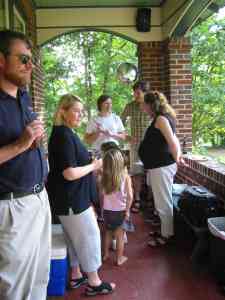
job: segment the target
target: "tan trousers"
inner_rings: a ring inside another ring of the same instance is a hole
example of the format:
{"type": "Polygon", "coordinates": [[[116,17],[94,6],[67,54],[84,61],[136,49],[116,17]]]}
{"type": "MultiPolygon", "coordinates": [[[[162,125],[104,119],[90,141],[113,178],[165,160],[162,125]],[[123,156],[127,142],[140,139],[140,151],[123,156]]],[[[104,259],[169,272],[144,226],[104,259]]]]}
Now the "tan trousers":
{"type": "Polygon", "coordinates": [[[44,189],[40,194],[32,195],[21,198],[9,200],[1,200],[0,203],[0,300],[46,300],[46,292],[49,276],[50,259],[51,225],[51,217],[47,193],[44,189]]]}

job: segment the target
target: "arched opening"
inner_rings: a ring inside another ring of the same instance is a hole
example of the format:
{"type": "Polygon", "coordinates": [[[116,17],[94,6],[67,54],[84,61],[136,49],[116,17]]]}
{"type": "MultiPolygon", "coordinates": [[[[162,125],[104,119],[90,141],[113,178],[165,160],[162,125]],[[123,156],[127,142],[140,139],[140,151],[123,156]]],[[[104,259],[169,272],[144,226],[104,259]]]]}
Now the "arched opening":
{"type": "Polygon", "coordinates": [[[113,111],[119,114],[125,105],[131,98],[131,85],[122,83],[117,76],[117,68],[121,63],[126,62],[133,64],[137,66],[138,62],[137,51],[137,46],[135,42],[109,32],[89,31],[84,30],[72,32],[62,35],[42,46],[42,53],[43,65],[45,76],[44,84],[45,98],[46,123],[49,132],[52,122],[52,117],[57,103],[60,96],[65,93],[72,93],[78,95],[83,101],[87,110],[87,120],[96,112],[96,101],[99,95],[105,93],[111,95],[113,102],[113,111]]]}

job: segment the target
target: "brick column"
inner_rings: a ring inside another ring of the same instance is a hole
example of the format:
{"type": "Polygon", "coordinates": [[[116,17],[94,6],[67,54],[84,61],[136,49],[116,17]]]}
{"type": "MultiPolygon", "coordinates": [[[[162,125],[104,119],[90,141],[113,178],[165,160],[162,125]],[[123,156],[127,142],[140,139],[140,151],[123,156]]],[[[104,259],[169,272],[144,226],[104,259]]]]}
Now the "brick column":
{"type": "MultiPolygon", "coordinates": [[[[44,100],[45,102],[44,95],[44,76],[42,67],[41,62],[41,51],[39,47],[36,47],[33,51],[33,55],[34,59],[33,64],[34,62],[34,66],[32,74],[32,80],[31,84],[32,90],[32,98],[34,111],[38,113],[39,118],[44,122],[46,122],[45,109],[44,100]]],[[[45,147],[47,144],[47,138],[45,135],[44,142],[45,147]]]]}
{"type": "Polygon", "coordinates": [[[182,146],[184,138],[186,138],[186,150],[191,151],[192,147],[192,78],[191,71],[190,44],[188,40],[184,38],[177,40],[167,40],[163,42],[142,42],[138,44],[139,64],[139,68],[142,79],[150,81],[152,89],[156,89],[166,94],[170,103],[175,110],[177,115],[177,133],[182,146]]]}
{"type": "Polygon", "coordinates": [[[164,57],[162,53],[163,49],[163,45],[162,42],[142,42],[138,44],[139,69],[141,78],[145,80],[148,80],[151,84],[152,89],[154,89],[164,91],[163,69],[164,67],[164,57]]]}
{"type": "Polygon", "coordinates": [[[165,86],[167,90],[167,95],[172,106],[175,110],[177,115],[177,136],[180,138],[181,146],[185,137],[186,139],[186,150],[191,151],[192,149],[192,83],[191,60],[190,51],[191,47],[189,41],[185,38],[177,40],[169,40],[164,42],[165,54],[165,86]]]}
{"type": "MultiPolygon", "coordinates": [[[[37,45],[36,19],[35,11],[33,5],[32,7],[32,2],[24,0],[21,0],[20,5],[22,10],[26,16],[26,33],[30,40],[32,41],[33,45],[33,52],[32,50],[33,58],[33,62],[34,66],[32,74],[32,79],[30,89],[32,98],[32,102],[33,106],[35,112],[37,112],[40,118],[44,121],[44,98],[43,91],[44,93],[43,82],[44,79],[41,64],[41,56],[39,47],[37,45]]],[[[44,143],[46,147],[46,142],[47,140],[45,136],[44,143]]]]}
{"type": "Polygon", "coordinates": [[[33,6],[31,1],[23,0],[19,1],[17,2],[19,2],[19,6],[21,10],[26,17],[26,33],[29,38],[32,42],[34,47],[35,47],[37,42],[36,25],[36,18],[34,6],[33,6]]]}

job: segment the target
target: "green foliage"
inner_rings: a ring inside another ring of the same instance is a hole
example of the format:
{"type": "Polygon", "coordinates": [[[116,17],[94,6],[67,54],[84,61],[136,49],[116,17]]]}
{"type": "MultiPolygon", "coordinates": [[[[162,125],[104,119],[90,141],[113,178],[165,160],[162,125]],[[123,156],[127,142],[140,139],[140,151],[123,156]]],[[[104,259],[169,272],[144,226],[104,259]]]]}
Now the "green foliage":
{"type": "Polygon", "coordinates": [[[192,63],[193,85],[193,145],[201,147],[201,144],[208,143],[212,145],[225,145],[225,92],[225,48],[225,18],[219,20],[215,15],[195,28],[190,35],[192,43],[192,63]]]}
{"type": "MultiPolygon", "coordinates": [[[[131,86],[122,84],[116,77],[116,71],[120,63],[125,62],[129,62],[137,65],[137,48],[136,44],[111,34],[100,32],[74,32],[60,37],[43,47],[42,51],[43,63],[45,78],[45,107],[47,123],[47,130],[49,135],[51,128],[53,115],[57,105],[60,96],[66,93],[72,93],[77,95],[82,99],[87,111],[87,115],[86,122],[90,119],[93,114],[96,114],[96,99],[103,93],[109,94],[112,98],[113,102],[113,111],[120,114],[124,106],[131,98],[131,86]]],[[[81,135],[85,130],[85,122],[80,129],[81,135]]]]}

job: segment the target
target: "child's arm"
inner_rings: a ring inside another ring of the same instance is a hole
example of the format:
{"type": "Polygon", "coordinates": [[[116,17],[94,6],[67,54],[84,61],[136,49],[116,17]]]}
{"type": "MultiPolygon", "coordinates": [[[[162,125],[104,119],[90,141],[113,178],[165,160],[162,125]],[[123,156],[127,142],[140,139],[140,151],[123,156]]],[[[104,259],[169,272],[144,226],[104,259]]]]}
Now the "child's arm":
{"type": "Polygon", "coordinates": [[[125,186],[127,197],[126,207],[126,211],[125,218],[128,219],[129,219],[130,215],[130,210],[133,200],[133,192],[131,179],[129,175],[127,173],[126,177],[125,186]]]}

